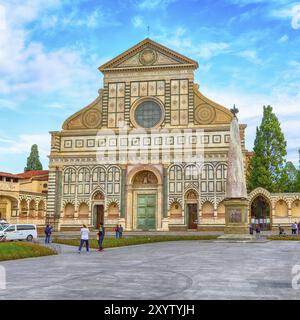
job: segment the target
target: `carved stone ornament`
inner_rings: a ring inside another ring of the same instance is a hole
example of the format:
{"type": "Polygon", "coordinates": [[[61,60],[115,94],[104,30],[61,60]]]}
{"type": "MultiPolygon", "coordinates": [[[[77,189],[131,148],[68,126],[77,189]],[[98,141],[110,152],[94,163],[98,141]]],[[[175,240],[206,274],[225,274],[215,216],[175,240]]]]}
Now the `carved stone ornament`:
{"type": "Polygon", "coordinates": [[[157,58],[157,54],[154,50],[150,49],[146,49],[142,51],[139,56],[140,63],[147,66],[149,65],[153,65],[156,62],[157,58]]]}
{"type": "Polygon", "coordinates": [[[241,210],[237,209],[231,209],[229,213],[229,222],[232,223],[241,223],[242,221],[242,215],[241,210]]]}
{"type": "Polygon", "coordinates": [[[137,174],[134,180],[134,184],[157,184],[158,182],[157,178],[154,173],[153,173],[149,171],[144,171],[138,174],[137,174]]]}
{"type": "Polygon", "coordinates": [[[214,108],[209,105],[199,105],[195,110],[195,120],[200,124],[208,124],[212,123],[215,119],[216,115],[214,108]]]}
{"type": "Polygon", "coordinates": [[[101,119],[102,121],[101,113],[99,110],[95,109],[90,109],[83,114],[83,118],[82,118],[84,126],[85,126],[88,128],[97,128],[101,126],[101,119]]]}

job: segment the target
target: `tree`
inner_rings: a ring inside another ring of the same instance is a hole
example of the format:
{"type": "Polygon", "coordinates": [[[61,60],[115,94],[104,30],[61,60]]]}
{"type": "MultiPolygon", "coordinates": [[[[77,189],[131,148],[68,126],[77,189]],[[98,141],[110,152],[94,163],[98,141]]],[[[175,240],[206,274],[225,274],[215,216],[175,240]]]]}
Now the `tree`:
{"type": "Polygon", "coordinates": [[[280,126],[279,120],[273,112],[273,108],[269,105],[263,107],[263,117],[259,128],[256,129],[256,136],[254,144],[254,155],[251,160],[250,166],[251,170],[248,182],[248,187],[250,191],[258,187],[262,187],[271,192],[283,192],[287,182],[287,174],[285,169],[287,152],[286,151],[286,142],[280,126]]]}
{"type": "Polygon", "coordinates": [[[24,169],[24,172],[34,170],[43,170],[43,169],[42,165],[39,159],[39,154],[38,147],[35,143],[34,145],[32,145],[30,154],[28,158],[27,159],[27,165],[24,169]]]}
{"type": "Polygon", "coordinates": [[[286,176],[287,178],[284,192],[297,192],[297,181],[299,174],[298,170],[292,162],[288,161],[286,164],[285,169],[286,176]]]}
{"type": "Polygon", "coordinates": [[[297,176],[295,186],[295,192],[300,192],[300,168],[297,173],[297,176]]]}

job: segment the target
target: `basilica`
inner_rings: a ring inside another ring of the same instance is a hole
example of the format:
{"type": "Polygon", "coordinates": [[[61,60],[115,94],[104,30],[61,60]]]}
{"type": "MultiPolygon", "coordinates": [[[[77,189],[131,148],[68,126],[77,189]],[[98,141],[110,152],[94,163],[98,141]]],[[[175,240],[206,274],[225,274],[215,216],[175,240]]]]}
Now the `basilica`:
{"type": "MultiPolygon", "coordinates": [[[[103,73],[103,85],[94,101],[65,120],[61,131],[51,132],[51,152],[49,158],[49,172],[47,206],[47,221],[56,224],[58,230],[77,230],[83,223],[96,228],[102,221],[108,228],[112,228],[117,224],[122,224],[127,231],[140,230],[170,231],[175,230],[223,230],[225,222],[225,208],[224,204],[227,170],[227,160],[230,137],[230,124],[235,114],[230,110],[204,96],[194,80],[194,73],[198,66],[197,62],[147,38],[98,68],[103,73]]],[[[266,229],[277,223],[289,224],[293,219],[300,219],[300,194],[274,195],[263,189],[257,189],[248,195],[249,205],[249,222],[261,223],[266,229]]],[[[241,145],[246,169],[250,154],[245,147],[245,133],[246,125],[240,124],[241,145]]]]}

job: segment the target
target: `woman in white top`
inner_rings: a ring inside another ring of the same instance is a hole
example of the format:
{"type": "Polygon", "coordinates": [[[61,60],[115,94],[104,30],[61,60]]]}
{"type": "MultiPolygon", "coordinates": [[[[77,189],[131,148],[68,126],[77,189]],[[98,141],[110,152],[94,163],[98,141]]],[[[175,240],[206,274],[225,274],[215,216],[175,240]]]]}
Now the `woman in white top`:
{"type": "Polygon", "coordinates": [[[79,252],[80,254],[83,245],[85,241],[86,247],[86,251],[89,252],[89,232],[90,232],[86,225],[83,225],[83,226],[80,231],[81,238],[80,239],[80,244],[78,253],[79,252]]]}

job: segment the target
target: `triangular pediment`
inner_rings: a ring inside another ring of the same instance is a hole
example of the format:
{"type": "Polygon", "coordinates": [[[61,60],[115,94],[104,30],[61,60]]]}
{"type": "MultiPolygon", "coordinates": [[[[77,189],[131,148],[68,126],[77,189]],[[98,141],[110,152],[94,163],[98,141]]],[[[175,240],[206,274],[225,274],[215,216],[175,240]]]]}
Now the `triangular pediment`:
{"type": "Polygon", "coordinates": [[[103,72],[123,70],[141,69],[166,68],[172,68],[176,67],[198,69],[198,64],[197,62],[166,47],[147,38],[133,47],[129,49],[120,55],[99,67],[99,70],[103,72]]]}

